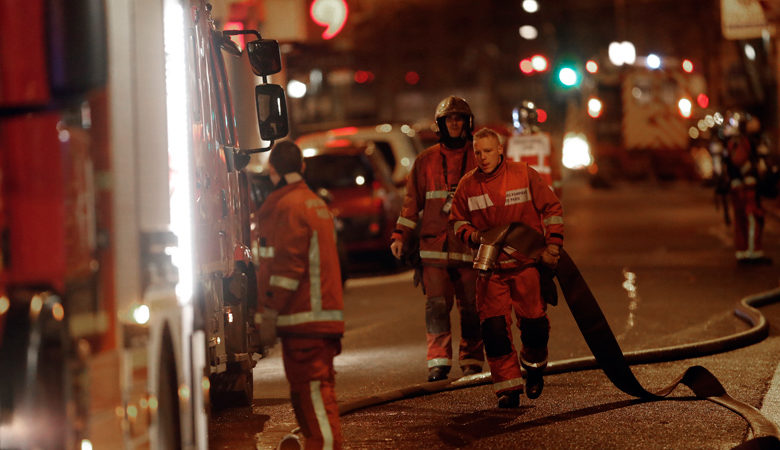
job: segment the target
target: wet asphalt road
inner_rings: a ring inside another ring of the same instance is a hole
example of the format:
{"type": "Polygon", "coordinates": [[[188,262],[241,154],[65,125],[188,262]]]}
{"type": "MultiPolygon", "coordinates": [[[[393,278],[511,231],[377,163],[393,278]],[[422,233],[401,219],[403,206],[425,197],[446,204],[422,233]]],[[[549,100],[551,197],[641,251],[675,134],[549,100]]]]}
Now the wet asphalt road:
{"type": "MultiPolygon", "coordinates": [[[[734,261],[730,230],[722,223],[722,214],[714,209],[711,189],[685,182],[625,184],[606,190],[592,188],[580,180],[571,180],[564,188],[563,200],[566,224],[566,249],[580,269],[594,293],[623,351],[629,351],[671,346],[729,335],[749,328],[732,313],[739,298],[780,286],[780,217],[769,215],[765,232],[765,249],[779,261],[773,266],[738,267],[734,261]]],[[[666,401],[644,402],[621,392],[597,369],[547,376],[544,394],[537,400],[522,399],[519,410],[498,410],[489,384],[393,402],[352,412],[341,417],[346,448],[730,448],[750,437],[749,426],[739,416],[712,402],[694,400],[691,391],[681,386],[666,401]]],[[[410,271],[384,271],[369,260],[361,260],[352,267],[359,275],[347,282],[345,293],[346,331],[342,354],[335,359],[339,402],[346,402],[424,382],[426,376],[423,295],[412,286],[410,271]]],[[[702,365],[715,374],[731,396],[760,409],[780,359],[780,305],[770,305],[760,309],[770,322],[770,337],[761,343],[737,350],[694,359],[636,366],[632,369],[641,383],[652,391],[670,383],[691,365],[702,365]]],[[[276,442],[296,426],[288,397],[278,347],[255,368],[255,400],[252,408],[235,408],[213,413],[210,429],[210,448],[275,448],[276,442]]],[[[552,326],[550,361],[591,355],[564,303],[549,310],[552,326]]],[[[457,336],[457,314],[453,312],[453,327],[457,336]]]]}

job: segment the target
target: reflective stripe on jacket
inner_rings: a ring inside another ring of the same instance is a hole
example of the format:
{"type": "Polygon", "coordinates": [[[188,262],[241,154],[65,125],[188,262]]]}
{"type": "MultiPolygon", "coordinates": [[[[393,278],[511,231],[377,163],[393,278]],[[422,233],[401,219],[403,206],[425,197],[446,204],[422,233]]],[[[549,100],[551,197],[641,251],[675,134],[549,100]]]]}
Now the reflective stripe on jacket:
{"type": "Polygon", "coordinates": [[[279,335],[311,336],[342,335],[344,331],[342,288],[333,217],[324,202],[312,192],[298,176],[291,179],[297,180],[272,192],[264,202],[258,214],[261,259],[258,274],[259,297],[262,305],[278,312],[277,329],[279,335]]]}
{"type": "MultiPolygon", "coordinates": [[[[492,174],[486,174],[478,168],[464,176],[456,191],[450,221],[454,233],[464,242],[468,242],[472,233],[476,230],[482,231],[516,222],[522,222],[544,234],[547,244],[563,245],[563,213],[562,206],[550,187],[544,182],[538,172],[523,162],[508,161],[504,159],[492,174]]],[[[506,246],[497,261],[500,268],[510,268],[523,266],[529,264],[531,260],[506,246]]]]}
{"type": "Polygon", "coordinates": [[[452,266],[470,264],[473,258],[469,247],[456,238],[448,224],[448,212],[443,212],[442,208],[446,202],[451,188],[456,186],[462,176],[476,166],[472,145],[469,141],[464,148],[458,149],[450,149],[439,143],[427,149],[416,158],[407,182],[404,203],[393,234],[393,239],[401,239],[404,243],[408,240],[417,227],[419,227],[420,245],[420,256],[424,263],[452,266]],[[445,165],[447,173],[445,178],[445,165]]]}

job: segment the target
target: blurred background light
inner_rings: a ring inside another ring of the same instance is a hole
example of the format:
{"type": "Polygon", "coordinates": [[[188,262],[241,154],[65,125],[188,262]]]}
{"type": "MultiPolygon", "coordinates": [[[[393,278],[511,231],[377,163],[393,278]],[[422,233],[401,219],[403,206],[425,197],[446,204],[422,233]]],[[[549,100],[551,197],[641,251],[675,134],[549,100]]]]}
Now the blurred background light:
{"type": "Polygon", "coordinates": [[[598,72],[599,67],[597,62],[593,60],[588,60],[585,65],[586,70],[590,73],[594,74],[598,72]]]}
{"type": "Polygon", "coordinates": [[[579,169],[589,166],[592,162],[592,157],[590,153],[590,149],[586,136],[581,133],[569,132],[564,137],[562,155],[562,163],[566,168],[573,169],[579,169]]]}
{"type": "Polygon", "coordinates": [[[305,95],[307,91],[307,87],[305,83],[293,79],[288,82],[287,87],[287,94],[292,98],[301,98],[305,95]]]}
{"type": "Polygon", "coordinates": [[[587,105],[588,107],[588,113],[590,117],[594,118],[598,118],[601,114],[603,110],[603,104],[598,98],[592,97],[588,101],[587,105]]]}
{"type": "Polygon", "coordinates": [[[749,60],[753,61],[756,57],[756,53],[755,49],[751,44],[747,43],[744,47],[744,51],[745,55],[749,60]]]}
{"type": "Polygon", "coordinates": [[[520,71],[527,75],[533,73],[534,69],[533,64],[530,58],[525,58],[520,61],[519,65],[520,71]]]}
{"type": "Polygon", "coordinates": [[[543,72],[547,70],[549,65],[548,64],[548,60],[542,55],[537,54],[531,57],[531,62],[533,69],[539,72],[543,72]]]}
{"type": "Polygon", "coordinates": [[[534,26],[530,25],[524,25],[519,28],[519,34],[523,39],[530,40],[535,40],[538,36],[538,30],[534,26]]]}
{"type": "Polygon", "coordinates": [[[538,11],[539,9],[539,3],[535,0],[523,0],[522,4],[523,10],[524,10],[529,13],[534,13],[538,11]]]}
{"type": "Polygon", "coordinates": [[[655,54],[652,53],[647,56],[646,60],[646,64],[648,68],[653,69],[657,69],[661,67],[661,60],[659,56],[655,54]]]}
{"type": "Polygon", "coordinates": [[[692,113],[692,103],[689,99],[685,98],[681,98],[678,102],[678,109],[681,116],[685,118],[690,118],[692,113]]]}

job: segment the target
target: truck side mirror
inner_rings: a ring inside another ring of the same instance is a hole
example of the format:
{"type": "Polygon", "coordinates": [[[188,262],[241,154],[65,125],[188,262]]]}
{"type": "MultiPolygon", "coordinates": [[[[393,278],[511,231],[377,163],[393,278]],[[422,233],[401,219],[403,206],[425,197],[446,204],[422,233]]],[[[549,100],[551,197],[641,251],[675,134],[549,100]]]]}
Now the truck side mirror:
{"type": "Polygon", "coordinates": [[[274,84],[261,84],[256,86],[255,91],[259,129],[261,138],[267,141],[273,141],[287,136],[289,130],[286,103],[284,91],[281,86],[274,84]]]}
{"type": "Polygon", "coordinates": [[[255,75],[264,77],[270,75],[280,72],[282,67],[279,46],[277,40],[261,39],[247,42],[247,50],[251,66],[255,75]]]}

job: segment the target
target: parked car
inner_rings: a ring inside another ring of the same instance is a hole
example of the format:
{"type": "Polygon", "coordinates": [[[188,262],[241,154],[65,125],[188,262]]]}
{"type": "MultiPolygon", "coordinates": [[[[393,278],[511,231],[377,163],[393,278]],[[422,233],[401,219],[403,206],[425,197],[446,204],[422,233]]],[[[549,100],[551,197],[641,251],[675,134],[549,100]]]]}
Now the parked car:
{"type": "Polygon", "coordinates": [[[349,143],[372,143],[385,160],[391,171],[391,178],[394,184],[399,187],[404,186],[408,174],[416,157],[424,148],[414,129],[408,125],[388,124],[374,126],[346,127],[320,132],[305,134],[299,137],[296,142],[305,154],[313,154],[328,146],[334,146],[345,145],[349,143]]]}
{"type": "Polygon", "coordinates": [[[329,199],[332,210],[342,223],[341,238],[348,253],[371,252],[389,253],[390,238],[400,211],[403,199],[402,193],[393,181],[392,174],[380,149],[372,142],[341,141],[335,140],[317,149],[309,148],[304,154],[306,167],[304,173],[305,180],[314,191],[329,199]]]}

